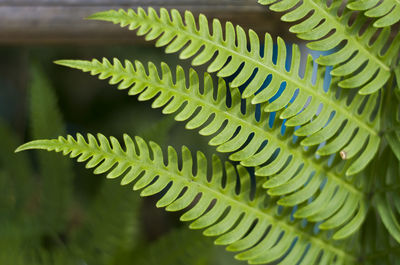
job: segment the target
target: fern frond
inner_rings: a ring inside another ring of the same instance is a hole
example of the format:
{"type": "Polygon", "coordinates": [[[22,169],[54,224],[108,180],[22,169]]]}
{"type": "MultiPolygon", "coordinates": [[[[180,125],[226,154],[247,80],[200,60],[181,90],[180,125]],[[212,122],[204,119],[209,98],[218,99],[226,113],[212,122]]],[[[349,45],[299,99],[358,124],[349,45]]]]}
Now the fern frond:
{"type": "Polygon", "coordinates": [[[136,259],[135,264],[160,265],[184,265],[191,264],[195,265],[210,264],[211,257],[214,254],[212,240],[203,236],[197,232],[188,230],[185,226],[182,228],[173,230],[150,245],[141,252],[136,259]]]}
{"type": "MultiPolygon", "coordinates": [[[[2,180],[0,181],[2,185],[1,190],[6,192],[5,193],[1,192],[3,199],[3,203],[10,203],[11,208],[2,207],[2,210],[12,211],[13,214],[20,215],[26,215],[26,207],[29,202],[29,198],[32,194],[33,178],[33,170],[28,157],[24,155],[22,156],[17,156],[13,155],[13,149],[21,143],[14,131],[0,118],[0,164],[0,171],[3,171],[0,177],[2,180]]],[[[0,210],[2,213],[2,217],[5,217],[4,212],[0,210]]],[[[15,221],[15,216],[9,219],[15,221]]],[[[22,218],[26,219],[27,217],[22,218]]]]}
{"type": "Polygon", "coordinates": [[[280,264],[312,264],[321,258],[321,264],[355,264],[356,261],[349,251],[345,242],[329,240],[322,234],[315,234],[313,225],[307,223],[303,229],[300,223],[294,223],[290,217],[290,211],[280,209],[273,200],[266,199],[264,191],[260,186],[252,184],[250,177],[246,169],[240,166],[236,168],[227,162],[224,169],[219,159],[214,155],[211,175],[207,174],[207,159],[201,152],[197,153],[196,166],[194,166],[190,151],[183,146],[181,160],[172,146],[168,148],[168,156],[164,157],[161,148],[153,142],[147,143],[139,137],[135,137],[135,142],[129,136],[124,135],[125,150],[113,136],[109,140],[104,136],[99,134],[97,139],[89,133],[87,142],[83,135],[78,134],[75,139],[71,136],[50,140],[38,140],[27,143],[19,147],[16,152],[31,149],[42,149],[50,151],[62,152],[72,158],[76,157],[79,162],[87,161],[86,168],[94,168],[94,174],[108,173],[106,178],[116,178],[122,176],[121,184],[128,184],[136,180],[133,190],[141,190],[141,196],[149,196],[163,191],[162,196],[157,203],[157,207],[166,207],[166,211],[177,211],[189,208],[181,217],[181,221],[193,221],[189,227],[196,229],[208,228],[203,232],[207,236],[219,236],[216,240],[216,244],[228,245],[228,250],[242,252],[235,257],[241,260],[247,260],[253,264],[261,264],[276,261],[280,264]],[[179,160],[183,162],[179,167],[179,160]]]}
{"type": "Polygon", "coordinates": [[[387,231],[384,225],[376,214],[371,212],[367,218],[366,222],[363,226],[360,240],[361,246],[360,260],[363,260],[362,264],[367,265],[400,265],[400,246],[397,241],[392,238],[387,231]]]}
{"type": "Polygon", "coordinates": [[[382,1],[378,0],[358,0],[347,4],[347,8],[357,11],[365,11],[364,15],[368,17],[374,18],[377,20],[372,24],[376,27],[380,28],[387,27],[391,26],[400,21],[400,2],[397,0],[386,0],[382,1]]]}
{"type": "MultiPolygon", "coordinates": [[[[40,195],[41,213],[41,222],[44,228],[52,230],[62,229],[66,224],[68,211],[67,208],[72,196],[72,184],[73,174],[71,162],[43,153],[39,153],[39,160],[40,174],[42,178],[42,190],[40,195]],[[57,186],[60,189],[53,189],[57,186]]],[[[63,120],[57,104],[57,98],[48,80],[36,64],[31,67],[31,77],[32,81],[29,88],[31,120],[31,127],[32,137],[37,138],[53,138],[66,133],[63,120]]]]}
{"type": "Polygon", "coordinates": [[[376,209],[383,223],[388,231],[397,242],[400,243],[400,189],[399,184],[400,170],[400,166],[395,154],[390,151],[392,150],[385,150],[379,159],[379,174],[377,169],[375,173],[380,175],[375,177],[376,181],[374,185],[376,189],[373,202],[376,209]]]}
{"type": "MultiPolygon", "coordinates": [[[[105,58],[102,63],[96,60],[91,61],[58,61],[57,63],[98,74],[100,79],[111,78],[110,84],[119,84],[118,89],[128,89],[128,95],[139,95],[139,100],[154,100],[152,107],[163,107],[163,113],[169,114],[176,113],[175,119],[179,121],[188,121],[186,127],[190,129],[201,128],[200,134],[213,136],[209,143],[216,146],[219,152],[233,152],[230,157],[233,161],[239,161],[244,166],[257,167],[255,172],[256,176],[269,177],[263,185],[271,196],[288,196],[278,201],[279,205],[290,206],[300,205],[299,211],[293,216],[319,222],[329,219],[326,223],[321,225],[321,229],[332,229],[344,226],[340,231],[335,234],[335,238],[345,237],[356,231],[361,224],[365,214],[365,198],[362,192],[364,180],[360,174],[347,180],[345,174],[351,172],[360,167],[360,161],[376,151],[370,151],[371,141],[368,142],[367,150],[359,157],[346,163],[343,169],[335,169],[338,164],[343,163],[337,156],[333,167],[327,167],[327,158],[319,159],[314,156],[316,148],[311,148],[306,151],[299,143],[294,143],[292,136],[293,130],[289,128],[283,136],[281,130],[283,125],[281,120],[275,120],[271,128],[269,124],[274,116],[263,112],[258,120],[254,114],[257,107],[245,101],[241,103],[240,94],[237,88],[230,90],[231,106],[227,106],[225,94],[227,90],[224,80],[220,78],[218,88],[214,88],[213,82],[209,74],[205,74],[203,90],[199,85],[199,78],[194,70],[190,70],[189,88],[186,84],[186,76],[182,68],[178,66],[175,78],[166,64],[162,64],[162,71],[161,78],[154,64],[149,63],[148,72],[140,62],[135,61],[135,67],[127,60],[124,68],[116,58],[113,65],[105,58]],[[307,204],[308,200],[314,200],[313,204],[307,204]],[[353,203],[344,204],[345,200],[353,203]],[[327,180],[326,186],[321,184],[327,180]],[[329,169],[330,173],[324,173],[329,169]],[[243,115],[242,109],[246,110],[243,115]]],[[[332,154],[326,150],[339,149],[346,143],[340,143],[341,137],[347,137],[349,133],[344,133],[318,151],[332,154]]],[[[357,145],[357,153],[366,140],[358,134],[349,145],[357,145]]],[[[355,154],[348,153],[351,157],[355,154]]]]}
{"type": "Polygon", "coordinates": [[[87,211],[87,216],[85,219],[85,223],[82,227],[70,240],[70,247],[76,255],[80,257],[87,264],[107,265],[113,263],[121,252],[126,251],[130,251],[135,247],[138,242],[140,228],[139,221],[139,208],[140,204],[139,197],[132,194],[128,187],[121,188],[117,183],[103,182],[100,190],[87,211]]]}
{"type": "MultiPolygon", "coordinates": [[[[391,95],[386,95],[387,99],[386,105],[384,109],[385,123],[385,130],[384,137],[399,162],[400,160],[400,111],[399,98],[395,97],[391,95]]],[[[394,94],[398,94],[399,87],[395,86],[394,88],[394,94]]],[[[391,90],[389,93],[393,93],[391,90]]]]}
{"type": "Polygon", "coordinates": [[[384,28],[380,33],[375,27],[368,27],[364,32],[363,30],[366,20],[364,16],[358,15],[352,22],[353,12],[347,9],[339,16],[339,11],[342,1],[332,1],[330,5],[328,1],[324,0],[289,0],[285,1],[269,0],[258,0],[261,5],[270,5],[271,10],[279,12],[288,12],[281,19],[287,22],[298,23],[290,28],[291,32],[296,33],[299,38],[309,41],[308,46],[310,49],[322,51],[334,51],[329,55],[322,56],[316,60],[320,65],[334,66],[332,75],[345,78],[338,84],[344,88],[360,88],[359,93],[364,94],[370,94],[375,92],[382,88],[389,79],[391,75],[391,69],[393,60],[395,60],[399,52],[400,40],[400,36],[393,41],[387,51],[385,46],[389,43],[390,32],[390,28],[384,28]]]}

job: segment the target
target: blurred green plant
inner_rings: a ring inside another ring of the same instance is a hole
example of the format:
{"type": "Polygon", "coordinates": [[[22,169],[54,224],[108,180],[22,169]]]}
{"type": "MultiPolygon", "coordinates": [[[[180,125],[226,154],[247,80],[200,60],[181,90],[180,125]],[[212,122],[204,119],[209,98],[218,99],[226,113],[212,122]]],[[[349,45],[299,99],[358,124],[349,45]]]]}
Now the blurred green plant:
{"type": "MultiPolygon", "coordinates": [[[[168,259],[159,259],[156,264],[183,264],[182,253],[186,253],[185,258],[199,264],[216,264],[212,261],[220,255],[212,249],[212,243],[197,233],[178,228],[166,236],[170,244],[165,246],[166,238],[149,242],[146,232],[140,220],[143,211],[141,201],[128,187],[120,187],[119,183],[113,182],[95,181],[90,184],[98,186],[93,195],[76,188],[77,173],[68,160],[42,153],[35,154],[33,158],[24,154],[16,156],[12,154],[13,148],[21,143],[14,131],[7,125],[6,121],[0,120],[0,191],[2,195],[0,202],[0,264],[23,265],[27,264],[38,265],[71,265],[94,264],[98,265],[143,264],[144,257],[154,251],[162,251],[168,255],[168,259]],[[201,253],[194,251],[193,246],[204,246],[201,253]],[[171,242],[176,242],[174,251],[171,251],[171,242]],[[178,242],[188,242],[183,246],[178,246],[178,242]]],[[[36,62],[30,66],[31,77],[29,82],[30,130],[31,137],[51,137],[66,133],[65,125],[58,107],[56,95],[50,83],[36,62]]],[[[163,119],[149,127],[143,126],[139,128],[147,137],[165,141],[173,123],[168,119],[163,119]]],[[[229,256],[224,256],[223,260],[234,260],[229,256]]],[[[89,177],[80,174],[79,178],[89,177]]]]}

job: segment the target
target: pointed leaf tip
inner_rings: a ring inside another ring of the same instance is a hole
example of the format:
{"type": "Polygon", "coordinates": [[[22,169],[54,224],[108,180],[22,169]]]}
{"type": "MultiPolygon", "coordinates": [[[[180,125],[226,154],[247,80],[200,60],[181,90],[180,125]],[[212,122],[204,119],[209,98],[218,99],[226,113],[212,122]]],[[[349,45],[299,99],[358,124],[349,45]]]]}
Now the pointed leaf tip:
{"type": "Polygon", "coordinates": [[[58,65],[65,66],[69,66],[71,61],[74,61],[72,60],[56,60],[54,61],[53,62],[53,63],[58,65]]]}
{"type": "Polygon", "coordinates": [[[28,142],[24,144],[23,144],[16,148],[14,152],[17,153],[23,151],[35,149],[47,149],[50,141],[52,140],[35,140],[33,141],[28,142]]]}
{"type": "Polygon", "coordinates": [[[29,142],[24,144],[23,144],[16,148],[14,152],[16,153],[24,151],[31,149],[33,149],[32,145],[30,144],[33,142],[29,142]]]}
{"type": "Polygon", "coordinates": [[[58,60],[54,61],[55,64],[63,66],[80,70],[84,70],[88,68],[91,64],[91,62],[86,60],[74,60],[69,59],[65,60],[58,60]]]}
{"type": "Polygon", "coordinates": [[[114,10],[109,10],[107,11],[103,11],[92,14],[85,18],[87,20],[95,20],[106,21],[110,21],[112,20],[112,16],[111,18],[110,14],[112,11],[117,12],[114,10]]]}
{"type": "Polygon", "coordinates": [[[14,150],[14,153],[16,153],[26,150],[24,147],[24,145],[22,145],[18,147],[14,150]]]}

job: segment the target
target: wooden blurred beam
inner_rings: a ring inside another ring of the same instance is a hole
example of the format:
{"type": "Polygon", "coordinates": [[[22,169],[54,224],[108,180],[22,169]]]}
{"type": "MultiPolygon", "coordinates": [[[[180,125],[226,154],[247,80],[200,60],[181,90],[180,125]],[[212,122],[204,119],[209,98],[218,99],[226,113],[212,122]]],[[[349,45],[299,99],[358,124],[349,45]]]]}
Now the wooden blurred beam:
{"type": "Polygon", "coordinates": [[[0,44],[67,44],[98,43],[102,44],[123,43],[134,43],[142,40],[131,33],[127,33],[127,29],[121,29],[117,26],[110,23],[84,20],[84,18],[95,12],[112,9],[146,7],[151,6],[157,9],[161,7],[170,8],[175,8],[179,10],[191,10],[194,14],[204,13],[210,18],[217,17],[223,21],[229,20],[246,28],[251,28],[260,33],[269,32],[274,35],[287,35],[287,25],[279,22],[279,17],[268,12],[266,8],[257,4],[257,0],[0,0],[0,44]]]}

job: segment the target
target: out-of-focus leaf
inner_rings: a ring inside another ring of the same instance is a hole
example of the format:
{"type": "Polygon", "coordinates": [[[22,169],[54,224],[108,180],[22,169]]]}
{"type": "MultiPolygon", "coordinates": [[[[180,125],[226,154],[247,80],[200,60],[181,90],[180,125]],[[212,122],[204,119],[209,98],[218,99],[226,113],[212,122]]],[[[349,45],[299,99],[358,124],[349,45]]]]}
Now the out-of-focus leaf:
{"type": "MultiPolygon", "coordinates": [[[[52,232],[61,230],[66,226],[68,211],[68,206],[72,197],[72,183],[73,175],[70,161],[43,153],[38,153],[40,166],[41,184],[40,204],[41,210],[40,220],[44,229],[52,232]]],[[[37,65],[32,65],[31,70],[31,84],[29,88],[30,96],[31,123],[32,135],[33,138],[52,137],[66,134],[64,123],[57,104],[57,98],[48,80],[37,65]]]]}
{"type": "Polygon", "coordinates": [[[82,228],[76,231],[73,244],[74,252],[87,264],[94,264],[99,265],[114,264],[113,262],[121,252],[131,251],[138,242],[138,238],[140,230],[139,219],[139,210],[140,202],[137,194],[134,194],[129,187],[120,187],[118,182],[108,182],[103,182],[98,193],[87,212],[85,223],[82,228]]]}

